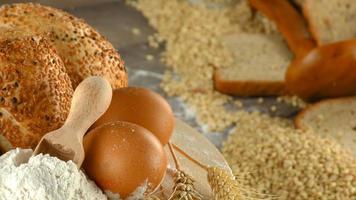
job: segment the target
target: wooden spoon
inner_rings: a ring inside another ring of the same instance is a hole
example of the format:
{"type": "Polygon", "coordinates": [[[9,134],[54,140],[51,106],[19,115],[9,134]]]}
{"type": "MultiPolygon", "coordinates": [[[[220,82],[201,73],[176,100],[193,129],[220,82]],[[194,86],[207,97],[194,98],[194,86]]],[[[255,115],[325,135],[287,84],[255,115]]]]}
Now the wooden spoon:
{"type": "Polygon", "coordinates": [[[286,84],[289,91],[293,94],[295,94],[307,100],[317,100],[322,98],[346,96],[356,94],[356,39],[343,41],[321,46],[311,51],[303,57],[293,61],[288,68],[286,75],[286,84]]]}
{"type": "Polygon", "coordinates": [[[84,135],[91,125],[106,111],[110,104],[112,96],[112,89],[108,81],[101,77],[93,76],[86,79],[79,84],[74,93],[69,114],[63,126],[59,129],[46,134],[41,140],[34,151],[33,156],[40,154],[40,153],[47,154],[54,156],[64,161],[72,160],[80,168],[85,156],[82,140],[84,135]]]}

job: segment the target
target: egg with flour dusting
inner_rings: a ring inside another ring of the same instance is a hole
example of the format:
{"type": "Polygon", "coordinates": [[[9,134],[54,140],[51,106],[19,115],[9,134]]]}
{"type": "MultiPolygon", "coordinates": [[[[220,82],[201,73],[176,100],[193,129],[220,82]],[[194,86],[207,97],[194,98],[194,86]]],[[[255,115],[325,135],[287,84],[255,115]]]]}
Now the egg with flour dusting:
{"type": "Polygon", "coordinates": [[[132,123],[117,121],[104,124],[90,131],[84,138],[84,147],[86,155],[83,167],[90,178],[96,182],[99,187],[105,191],[110,191],[118,194],[123,198],[128,197],[140,187],[148,185],[147,192],[149,193],[155,190],[163,180],[167,168],[168,158],[159,140],[148,130],[138,125],[132,123]]]}

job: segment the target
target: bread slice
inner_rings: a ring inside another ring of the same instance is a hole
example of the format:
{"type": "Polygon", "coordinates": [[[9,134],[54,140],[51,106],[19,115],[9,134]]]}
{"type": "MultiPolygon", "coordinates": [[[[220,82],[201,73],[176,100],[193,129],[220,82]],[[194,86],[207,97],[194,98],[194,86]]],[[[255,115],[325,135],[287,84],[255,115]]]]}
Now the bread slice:
{"type": "Polygon", "coordinates": [[[335,99],[324,100],[318,103],[312,105],[299,113],[295,119],[295,123],[296,127],[304,130],[311,129],[317,133],[325,137],[331,137],[339,141],[342,146],[349,150],[356,156],[356,96],[354,97],[346,97],[335,99]]]}
{"type": "Polygon", "coordinates": [[[288,65],[292,59],[292,55],[283,39],[281,35],[277,34],[266,35],[264,34],[254,34],[243,33],[226,36],[222,39],[225,46],[230,49],[234,56],[234,64],[229,67],[217,69],[214,74],[214,84],[216,89],[222,93],[243,96],[259,96],[280,95],[285,93],[284,75],[288,65]]]}
{"type": "Polygon", "coordinates": [[[310,31],[316,39],[319,45],[321,45],[354,38],[356,37],[356,5],[355,0],[305,0],[301,2],[302,4],[302,9],[305,16],[309,24],[310,31]]]}
{"type": "Polygon", "coordinates": [[[303,17],[291,4],[291,3],[285,0],[249,0],[250,5],[262,13],[272,21],[275,23],[278,29],[284,37],[295,57],[302,57],[316,46],[316,43],[309,32],[305,21],[303,17]]]}
{"type": "Polygon", "coordinates": [[[46,38],[37,35],[27,36],[21,36],[21,31],[6,31],[2,30],[0,38],[0,134],[4,137],[0,137],[0,149],[6,151],[9,147],[8,143],[15,147],[29,148],[34,147],[42,136],[46,133],[60,127],[67,117],[73,92],[72,85],[63,63],[53,47],[46,38]],[[20,35],[18,38],[11,38],[16,35],[20,35]],[[7,143],[4,139],[8,140],[7,143]]]}
{"type": "Polygon", "coordinates": [[[32,32],[45,35],[49,38],[49,42],[54,46],[58,54],[64,63],[74,88],[85,78],[92,75],[104,76],[111,84],[114,89],[127,86],[127,76],[123,61],[115,49],[106,39],[90,26],[82,20],[75,17],[63,11],[38,4],[28,3],[22,3],[20,4],[4,5],[0,7],[0,24],[12,25],[20,28],[27,32],[32,32]]]}

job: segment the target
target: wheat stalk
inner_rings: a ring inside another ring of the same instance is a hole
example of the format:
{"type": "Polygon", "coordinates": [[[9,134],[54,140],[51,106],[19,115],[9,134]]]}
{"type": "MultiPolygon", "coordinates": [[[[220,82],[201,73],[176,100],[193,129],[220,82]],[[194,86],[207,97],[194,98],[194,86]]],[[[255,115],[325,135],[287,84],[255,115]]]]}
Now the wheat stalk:
{"type": "Polygon", "coordinates": [[[162,200],[160,198],[154,195],[152,195],[147,197],[143,200],[162,200]]]}
{"type": "Polygon", "coordinates": [[[245,188],[237,178],[229,173],[225,170],[217,167],[208,167],[208,181],[213,191],[213,195],[215,200],[244,200],[273,199],[277,198],[274,196],[254,192],[254,190],[250,188],[245,188]]]}
{"type": "Polygon", "coordinates": [[[177,146],[173,144],[174,149],[194,163],[198,166],[207,171],[208,175],[208,180],[209,184],[213,191],[213,195],[215,200],[247,200],[276,199],[275,196],[263,194],[256,192],[251,188],[245,188],[241,182],[241,179],[234,176],[225,170],[217,167],[209,167],[201,163],[193,158],[177,146]]]}
{"type": "Polygon", "coordinates": [[[160,185],[157,191],[153,193],[149,194],[145,196],[144,200],[156,200],[167,199],[164,193],[165,190],[162,185],[160,185]]]}
{"type": "Polygon", "coordinates": [[[201,200],[202,197],[199,193],[195,188],[194,184],[195,182],[193,178],[183,171],[180,168],[179,162],[175,154],[171,144],[169,142],[168,146],[173,158],[176,168],[176,170],[174,176],[174,187],[173,192],[169,198],[169,200],[201,200]]]}

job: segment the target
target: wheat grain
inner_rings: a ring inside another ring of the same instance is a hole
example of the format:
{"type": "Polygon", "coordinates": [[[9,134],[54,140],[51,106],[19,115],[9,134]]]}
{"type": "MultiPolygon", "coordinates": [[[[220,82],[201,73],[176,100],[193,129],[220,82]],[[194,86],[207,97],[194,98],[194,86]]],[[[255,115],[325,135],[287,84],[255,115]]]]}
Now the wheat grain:
{"type": "Polygon", "coordinates": [[[277,98],[277,102],[279,103],[283,103],[282,102],[288,105],[298,108],[305,108],[308,104],[300,98],[296,96],[281,96],[277,98]]]}
{"type": "Polygon", "coordinates": [[[243,178],[243,185],[256,188],[258,192],[276,195],[282,200],[287,200],[291,199],[302,200],[302,199],[315,200],[325,199],[330,200],[356,200],[356,160],[339,145],[334,141],[327,139],[323,139],[311,132],[302,132],[295,130],[293,126],[278,118],[273,118],[266,116],[256,115],[245,118],[240,118],[239,126],[229,137],[223,146],[222,151],[225,157],[236,174],[243,174],[248,173],[243,178]]]}
{"type": "MultiPolygon", "coordinates": [[[[162,60],[168,67],[161,85],[162,89],[170,96],[178,96],[186,103],[196,111],[197,121],[202,124],[206,125],[212,130],[221,131],[235,123],[237,119],[235,115],[225,109],[226,103],[232,103],[233,99],[214,90],[212,77],[215,68],[229,66],[233,61],[231,52],[222,45],[220,39],[224,35],[242,31],[251,32],[258,32],[269,33],[276,32],[275,26],[260,14],[256,13],[249,6],[247,0],[235,1],[220,9],[209,9],[203,5],[193,6],[185,0],[138,0],[131,4],[139,10],[147,17],[149,22],[157,31],[155,35],[149,38],[149,44],[155,48],[158,48],[160,43],[165,43],[165,50],[162,54],[162,60]]],[[[216,0],[219,1],[230,1],[228,0],[216,0]]]]}
{"type": "Polygon", "coordinates": [[[154,195],[152,195],[147,197],[143,200],[162,200],[160,198],[154,195]]]}
{"type": "Polygon", "coordinates": [[[215,200],[249,200],[256,199],[254,200],[261,199],[275,199],[273,198],[275,197],[262,194],[259,194],[253,191],[253,189],[247,188],[245,188],[238,178],[235,177],[228,173],[227,171],[217,167],[210,167],[208,170],[208,181],[213,191],[213,195],[215,200]]]}
{"type": "Polygon", "coordinates": [[[202,196],[197,192],[194,186],[194,181],[191,176],[180,170],[177,170],[175,173],[175,178],[174,183],[175,183],[173,192],[169,200],[201,200],[202,196]]]}
{"type": "Polygon", "coordinates": [[[239,186],[233,177],[227,174],[225,171],[215,167],[211,168],[209,168],[208,173],[208,181],[213,191],[213,195],[215,200],[243,200],[244,198],[242,194],[241,194],[239,190],[239,186]]]}

